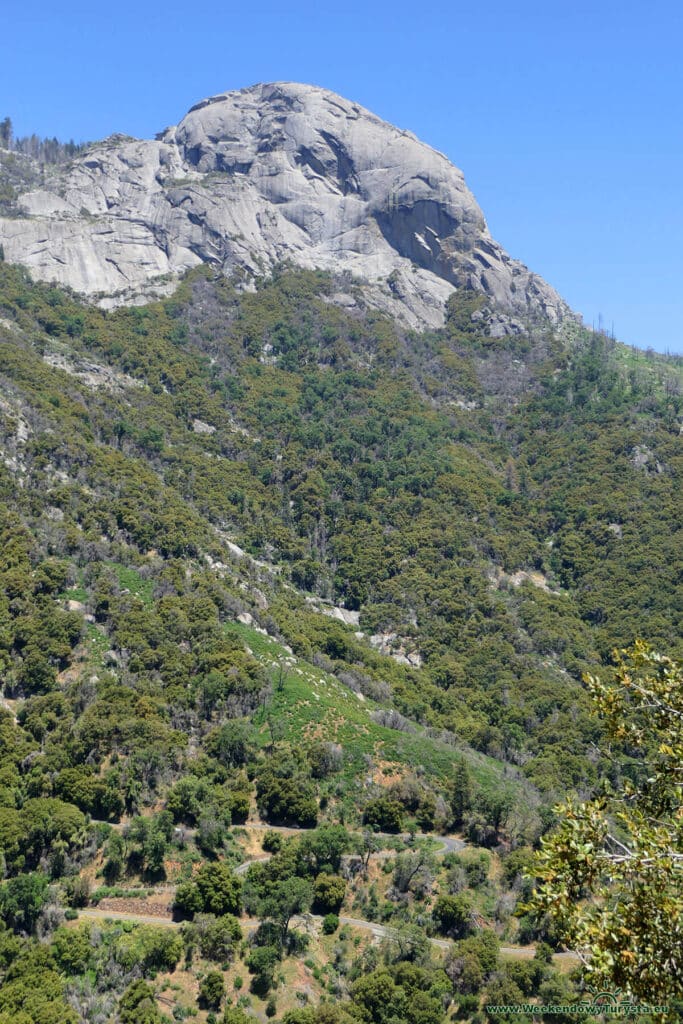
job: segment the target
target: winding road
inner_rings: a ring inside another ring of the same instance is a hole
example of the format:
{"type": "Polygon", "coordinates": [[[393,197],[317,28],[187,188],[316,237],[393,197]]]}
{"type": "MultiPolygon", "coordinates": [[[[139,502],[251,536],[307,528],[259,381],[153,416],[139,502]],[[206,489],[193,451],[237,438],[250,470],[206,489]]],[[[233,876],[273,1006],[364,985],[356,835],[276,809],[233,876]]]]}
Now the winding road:
{"type": "MultiPolygon", "coordinates": [[[[107,910],[96,908],[79,909],[79,918],[103,921],[132,921],[137,923],[174,928],[180,927],[180,923],[169,917],[163,917],[134,912],[107,910]]],[[[372,833],[376,838],[391,841],[399,839],[408,844],[417,840],[438,841],[442,846],[433,852],[435,856],[443,856],[448,853],[461,851],[466,845],[462,839],[450,836],[436,836],[419,833],[412,836],[408,833],[372,833]]],[[[370,932],[377,939],[396,937],[396,929],[379,923],[344,915],[339,915],[340,925],[370,932]]],[[[518,959],[528,959],[534,956],[535,946],[500,946],[500,955],[518,959]]],[[[247,822],[244,827],[262,831],[276,831],[286,835],[298,835],[310,830],[251,822],[247,822]]],[[[265,862],[270,859],[269,853],[243,861],[235,870],[235,875],[244,875],[252,864],[265,862]]],[[[304,924],[313,921],[319,928],[324,918],[320,915],[308,914],[292,920],[304,924]]],[[[429,938],[431,945],[446,952],[453,943],[445,939],[429,938]]],[[[395,850],[380,850],[372,854],[375,860],[385,859],[395,855],[395,850]]],[[[578,961],[572,952],[555,953],[554,960],[578,961]]],[[[239,921],[244,928],[255,929],[260,923],[258,919],[249,918],[239,921]]],[[[175,887],[169,886],[160,891],[170,895],[175,891],[175,887]]],[[[187,828],[186,833],[190,837],[195,830],[187,828]]],[[[113,827],[122,828],[123,824],[113,827]]]]}
{"type": "MultiPolygon", "coordinates": [[[[121,912],[86,908],[79,911],[79,919],[106,921],[130,921],[141,924],[146,924],[177,929],[182,924],[168,917],[164,918],[129,912],[121,912]]],[[[340,925],[368,931],[376,938],[395,938],[396,929],[370,921],[344,915],[339,915],[340,925]]],[[[499,947],[499,955],[516,959],[532,959],[535,953],[535,946],[512,946],[504,945],[499,947]]],[[[305,924],[312,921],[318,926],[322,925],[323,917],[319,915],[309,914],[291,919],[294,923],[305,924]]],[[[431,937],[429,940],[432,946],[447,951],[454,944],[450,941],[431,937]]],[[[578,962],[578,957],[570,952],[554,953],[553,959],[557,961],[578,962]]],[[[240,919],[241,927],[248,929],[256,929],[260,923],[259,918],[240,919]]]]}

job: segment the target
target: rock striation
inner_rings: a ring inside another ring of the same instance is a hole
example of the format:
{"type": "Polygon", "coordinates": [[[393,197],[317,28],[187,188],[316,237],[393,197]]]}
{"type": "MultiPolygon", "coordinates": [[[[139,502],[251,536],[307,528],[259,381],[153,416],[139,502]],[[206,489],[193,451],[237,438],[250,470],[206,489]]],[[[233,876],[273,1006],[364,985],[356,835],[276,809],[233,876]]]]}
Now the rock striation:
{"type": "Polygon", "coordinates": [[[0,218],[0,240],[7,260],[25,265],[36,278],[68,286],[108,306],[168,293],[184,270],[204,262],[250,281],[282,261],[351,275],[369,286],[370,301],[416,327],[442,324],[446,299],[456,287],[483,293],[509,317],[501,330],[514,330],[516,322],[543,319],[554,324],[573,314],[553,288],[508,255],[491,237],[482,212],[465,183],[463,174],[443,155],[361,107],[319,87],[279,82],[219,95],[196,104],[180,122],[151,141],[115,136],[93,145],[66,169],[55,170],[40,187],[18,197],[19,217],[0,218]]]}

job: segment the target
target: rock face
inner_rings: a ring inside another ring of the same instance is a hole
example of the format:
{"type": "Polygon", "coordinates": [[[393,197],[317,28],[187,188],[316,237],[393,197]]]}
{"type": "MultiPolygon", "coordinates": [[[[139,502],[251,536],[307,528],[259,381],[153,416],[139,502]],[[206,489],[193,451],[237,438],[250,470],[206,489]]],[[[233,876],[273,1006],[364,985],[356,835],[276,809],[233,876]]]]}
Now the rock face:
{"type": "Polygon", "coordinates": [[[241,271],[247,280],[286,259],[300,266],[350,273],[370,286],[371,301],[415,326],[440,325],[445,301],[454,288],[467,287],[487,295],[513,318],[542,318],[556,323],[571,313],[553,288],[512,258],[491,238],[481,211],[459,171],[443,155],[353,103],[320,88],[280,82],[213,97],[198,104],[179,123],[151,142],[115,136],[90,148],[66,170],[56,171],[40,190],[23,193],[19,200],[23,217],[0,219],[0,240],[7,260],[25,264],[37,278],[67,285],[109,306],[169,292],[182,271],[205,261],[230,274],[241,271]]]}

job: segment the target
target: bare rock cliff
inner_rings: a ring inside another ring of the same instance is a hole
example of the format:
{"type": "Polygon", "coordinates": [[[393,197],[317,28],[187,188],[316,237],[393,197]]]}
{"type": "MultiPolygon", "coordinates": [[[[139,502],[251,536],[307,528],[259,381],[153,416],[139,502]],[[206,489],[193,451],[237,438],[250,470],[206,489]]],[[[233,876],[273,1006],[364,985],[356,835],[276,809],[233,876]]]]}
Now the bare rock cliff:
{"type": "Polygon", "coordinates": [[[483,215],[460,172],[445,156],[355,104],[320,88],[280,82],[213,97],[194,106],[179,124],[151,141],[115,136],[90,148],[67,168],[54,171],[41,187],[19,197],[20,216],[0,218],[0,240],[7,260],[26,265],[37,278],[67,285],[109,306],[169,292],[182,271],[205,261],[230,274],[241,271],[247,281],[286,259],[300,266],[346,272],[368,284],[371,301],[414,326],[438,326],[443,320],[444,302],[455,288],[466,287],[485,294],[513,320],[543,319],[555,324],[572,313],[554,289],[510,256],[491,238],[483,215]]]}

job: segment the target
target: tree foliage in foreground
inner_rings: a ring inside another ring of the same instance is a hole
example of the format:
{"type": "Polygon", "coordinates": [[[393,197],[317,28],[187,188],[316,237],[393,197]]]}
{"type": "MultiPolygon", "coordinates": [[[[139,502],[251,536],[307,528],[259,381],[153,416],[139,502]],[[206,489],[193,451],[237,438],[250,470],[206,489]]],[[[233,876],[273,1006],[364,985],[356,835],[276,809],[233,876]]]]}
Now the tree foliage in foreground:
{"type": "Polygon", "coordinates": [[[640,642],[619,658],[613,683],[587,676],[587,683],[614,747],[625,754],[624,779],[620,792],[607,787],[602,794],[583,804],[568,801],[559,808],[562,819],[559,829],[544,842],[535,871],[542,881],[535,894],[535,906],[555,921],[568,944],[579,951],[591,982],[621,987],[645,1002],[664,1002],[683,993],[683,666],[640,642]]]}

